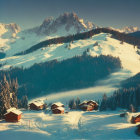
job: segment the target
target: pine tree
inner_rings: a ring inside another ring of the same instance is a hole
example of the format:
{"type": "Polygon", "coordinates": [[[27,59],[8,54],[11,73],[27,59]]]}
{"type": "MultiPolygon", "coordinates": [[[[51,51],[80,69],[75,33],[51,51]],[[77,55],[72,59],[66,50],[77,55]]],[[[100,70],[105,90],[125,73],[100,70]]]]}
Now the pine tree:
{"type": "Polygon", "coordinates": [[[108,95],[104,94],[102,99],[100,107],[100,111],[103,111],[107,109],[107,96],[108,95]]]}
{"type": "Polygon", "coordinates": [[[78,110],[80,102],[80,101],[79,97],[77,97],[76,102],[76,107],[78,110]]]}

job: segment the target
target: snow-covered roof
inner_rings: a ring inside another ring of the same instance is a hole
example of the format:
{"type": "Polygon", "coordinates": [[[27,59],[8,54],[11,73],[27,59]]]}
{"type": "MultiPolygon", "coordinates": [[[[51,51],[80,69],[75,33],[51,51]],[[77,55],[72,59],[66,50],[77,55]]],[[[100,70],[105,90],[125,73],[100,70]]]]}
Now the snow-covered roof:
{"type": "Polygon", "coordinates": [[[98,104],[96,101],[90,100],[87,102],[92,102],[98,104]]]}
{"type": "Polygon", "coordinates": [[[52,105],[56,105],[60,107],[64,105],[60,102],[55,102],[57,103],[53,103],[52,105]]]}
{"type": "Polygon", "coordinates": [[[5,115],[10,113],[11,112],[17,115],[19,115],[23,113],[19,110],[15,108],[11,108],[9,109],[8,109],[6,114],[5,115]]]}
{"type": "Polygon", "coordinates": [[[134,117],[137,118],[135,117],[140,117],[140,113],[137,113],[132,116],[134,117]]]}
{"type": "Polygon", "coordinates": [[[32,102],[34,105],[39,107],[40,106],[44,105],[44,102],[40,101],[36,101],[32,102]]]}
{"type": "Polygon", "coordinates": [[[59,108],[54,108],[62,111],[64,111],[64,108],[62,107],[57,107],[59,108]]]}

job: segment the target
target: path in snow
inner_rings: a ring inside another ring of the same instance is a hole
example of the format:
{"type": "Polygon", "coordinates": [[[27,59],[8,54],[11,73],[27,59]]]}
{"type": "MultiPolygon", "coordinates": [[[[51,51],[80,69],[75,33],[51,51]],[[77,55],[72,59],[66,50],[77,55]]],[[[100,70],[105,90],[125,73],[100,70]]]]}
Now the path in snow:
{"type": "Polygon", "coordinates": [[[0,139],[7,140],[10,138],[10,140],[32,140],[30,139],[39,140],[39,139],[43,140],[47,139],[52,140],[62,140],[69,139],[67,140],[77,139],[89,139],[87,140],[94,139],[99,140],[103,139],[106,140],[110,139],[117,140],[136,139],[140,139],[138,138],[140,137],[135,134],[136,126],[138,124],[131,124],[127,122],[127,118],[122,118],[118,116],[120,112],[114,111],[98,112],[94,112],[72,111],[67,114],[58,115],[52,114],[46,114],[40,111],[23,111],[23,116],[22,120],[18,123],[9,123],[1,122],[0,125],[0,139]],[[3,131],[2,128],[6,128],[3,131]],[[30,124],[29,122],[30,119],[30,124]]]}

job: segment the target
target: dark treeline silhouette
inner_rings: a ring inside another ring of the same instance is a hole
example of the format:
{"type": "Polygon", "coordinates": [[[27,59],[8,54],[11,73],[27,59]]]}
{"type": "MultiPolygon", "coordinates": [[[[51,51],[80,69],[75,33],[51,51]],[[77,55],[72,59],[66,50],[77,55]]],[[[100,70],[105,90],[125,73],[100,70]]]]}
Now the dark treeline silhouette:
{"type": "Polygon", "coordinates": [[[140,108],[140,87],[136,87],[138,88],[125,88],[115,91],[113,95],[108,97],[107,96],[105,93],[101,102],[100,109],[100,111],[103,111],[108,109],[115,110],[118,108],[122,108],[126,109],[130,111],[133,105],[133,107],[137,112],[138,108],[139,106],[140,108]]]}
{"type": "Polygon", "coordinates": [[[36,97],[41,95],[45,95],[48,93],[62,91],[66,91],[66,90],[82,88],[92,86],[94,85],[96,81],[100,79],[105,77],[111,73],[121,68],[121,63],[119,58],[117,58],[110,56],[106,56],[102,55],[97,57],[93,57],[86,55],[81,55],[83,56],[79,56],[75,57],[59,62],[56,60],[51,61],[38,64],[35,64],[31,67],[27,69],[19,68],[15,68],[5,71],[0,71],[0,75],[2,75],[6,74],[6,75],[10,74],[11,78],[13,78],[17,77],[20,86],[19,87],[19,96],[25,95],[26,94],[29,98],[36,97]]]}
{"type": "Polygon", "coordinates": [[[0,59],[1,59],[5,58],[6,54],[4,52],[0,52],[0,59]]]}
{"type": "Polygon", "coordinates": [[[140,73],[139,73],[134,76],[130,78],[129,78],[121,83],[122,87],[125,88],[129,88],[130,87],[135,88],[139,86],[140,86],[140,73]]]}
{"type": "Polygon", "coordinates": [[[103,99],[102,98],[100,109],[101,111],[109,109],[114,110],[119,107],[120,108],[124,108],[130,110],[130,111],[133,110],[137,111],[140,106],[140,73],[138,73],[138,74],[122,82],[122,89],[120,89],[114,92],[115,93],[111,96],[109,97],[108,98],[106,94],[104,94],[103,99]]]}
{"type": "Polygon", "coordinates": [[[140,39],[140,31],[138,31],[133,33],[127,34],[130,36],[136,37],[140,39]]]}
{"type": "Polygon", "coordinates": [[[66,36],[51,39],[41,42],[24,51],[25,52],[21,52],[17,54],[14,55],[21,55],[30,53],[37,50],[38,49],[45,47],[49,47],[51,44],[55,44],[66,43],[71,42],[76,40],[85,39],[92,37],[94,35],[101,33],[108,33],[112,34],[112,38],[114,38],[120,40],[122,42],[126,42],[135,46],[137,45],[140,49],[140,39],[126,34],[125,33],[121,33],[117,31],[109,29],[110,28],[98,28],[87,32],[75,34],[76,35],[71,35],[64,37],[66,36]]]}

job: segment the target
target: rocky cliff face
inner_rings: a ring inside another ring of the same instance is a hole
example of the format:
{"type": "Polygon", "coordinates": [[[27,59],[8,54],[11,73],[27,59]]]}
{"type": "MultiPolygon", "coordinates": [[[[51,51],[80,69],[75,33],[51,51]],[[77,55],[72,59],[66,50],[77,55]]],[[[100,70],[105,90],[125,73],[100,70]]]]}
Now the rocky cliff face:
{"type": "Polygon", "coordinates": [[[89,22],[85,23],[83,19],[81,19],[74,13],[64,13],[64,14],[59,16],[59,17],[55,19],[51,17],[44,20],[42,24],[39,26],[29,30],[29,31],[37,33],[39,35],[44,35],[59,34],[61,33],[63,35],[73,34],[82,32],[97,28],[97,26],[91,22],[89,22]]]}

